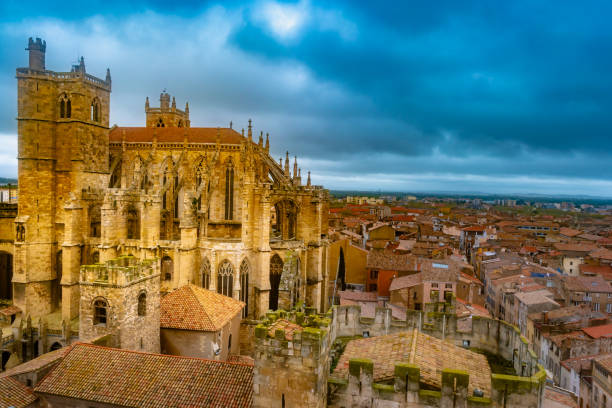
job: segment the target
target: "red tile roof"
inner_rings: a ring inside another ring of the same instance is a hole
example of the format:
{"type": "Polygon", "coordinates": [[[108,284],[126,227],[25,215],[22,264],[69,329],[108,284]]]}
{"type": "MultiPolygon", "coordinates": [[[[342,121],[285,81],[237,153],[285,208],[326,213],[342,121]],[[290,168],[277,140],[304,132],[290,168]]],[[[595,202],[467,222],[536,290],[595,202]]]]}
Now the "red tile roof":
{"type": "Polygon", "coordinates": [[[591,252],[589,255],[591,258],[607,260],[612,260],[612,250],[610,250],[606,248],[600,248],[591,252]]]}
{"type": "Polygon", "coordinates": [[[187,139],[188,143],[216,143],[218,134],[221,144],[234,144],[238,145],[245,140],[239,133],[232,129],[228,128],[189,128],[167,127],[163,128],[133,127],[114,127],[109,133],[109,142],[122,142],[124,139],[126,143],[152,143],[155,137],[158,143],[183,143],[187,139]]]}
{"type": "Polygon", "coordinates": [[[563,227],[561,227],[559,232],[563,235],[569,237],[574,237],[579,235],[583,233],[584,232],[579,230],[563,227]]]}
{"type": "Polygon", "coordinates": [[[112,405],[146,408],[191,407],[252,407],[253,366],[193,358],[130,351],[77,343],[64,358],[33,390],[37,393],[54,395],[112,405]]]}
{"type": "Polygon", "coordinates": [[[3,307],[5,308],[0,309],[0,315],[9,316],[14,315],[21,312],[21,309],[18,307],[14,305],[10,305],[12,306],[3,307]]]}
{"type": "Polygon", "coordinates": [[[30,389],[15,379],[9,377],[0,378],[0,407],[4,408],[7,407],[21,408],[26,407],[34,402],[38,399],[32,392],[30,389]]]}
{"type": "Polygon", "coordinates": [[[166,328],[205,331],[217,331],[222,328],[241,311],[245,303],[209,290],[191,284],[182,287],[170,293],[162,298],[160,304],[160,328],[166,328]]]}
{"type": "Polygon", "coordinates": [[[464,228],[463,227],[463,231],[472,232],[481,232],[485,231],[486,227],[481,225],[476,225],[464,228]]]}
{"type": "Polygon", "coordinates": [[[340,299],[362,302],[378,302],[378,296],[376,292],[368,292],[346,291],[339,291],[340,299]]]}
{"type": "Polygon", "coordinates": [[[606,325],[596,326],[584,328],[582,329],[586,334],[595,339],[603,337],[607,338],[612,337],[612,324],[608,324],[606,325]]]}

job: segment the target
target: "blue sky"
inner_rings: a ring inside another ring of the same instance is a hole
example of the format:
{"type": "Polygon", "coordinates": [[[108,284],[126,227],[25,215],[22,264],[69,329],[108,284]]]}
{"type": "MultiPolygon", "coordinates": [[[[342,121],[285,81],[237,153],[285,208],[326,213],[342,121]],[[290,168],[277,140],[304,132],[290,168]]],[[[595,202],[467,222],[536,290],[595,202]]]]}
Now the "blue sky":
{"type": "Polygon", "coordinates": [[[498,193],[584,194],[612,197],[612,31],[609,27],[612,3],[601,1],[592,2],[519,0],[510,2],[462,1],[415,2],[325,1],[182,2],[178,6],[166,1],[17,2],[4,0],[0,5],[0,144],[0,176],[16,176],[16,83],[13,69],[27,64],[26,44],[28,36],[40,36],[47,41],[47,68],[63,72],[83,54],[89,72],[102,77],[109,66],[112,75],[111,124],[134,126],[144,125],[144,100],[147,95],[155,105],[163,87],[176,97],[179,105],[189,100],[193,126],[227,126],[230,121],[239,129],[252,117],[256,131],[270,132],[273,155],[296,154],[303,171],[312,170],[313,182],[330,188],[408,191],[476,191],[498,193]]]}

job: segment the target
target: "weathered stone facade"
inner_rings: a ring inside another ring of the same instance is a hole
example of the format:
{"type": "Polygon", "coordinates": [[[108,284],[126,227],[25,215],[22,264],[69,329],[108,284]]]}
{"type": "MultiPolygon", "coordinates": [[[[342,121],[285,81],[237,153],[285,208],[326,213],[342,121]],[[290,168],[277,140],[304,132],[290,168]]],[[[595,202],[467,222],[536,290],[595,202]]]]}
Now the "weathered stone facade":
{"type": "MultiPolygon", "coordinates": [[[[328,191],[310,184],[310,175],[304,184],[295,158],[291,171],[289,154],[279,163],[270,156],[269,136],[260,132],[257,140],[253,140],[252,123],[240,133],[230,128],[195,128],[191,126],[188,104],[181,111],[167,93],[160,94],[160,107],[151,107],[147,97],[145,106],[146,126],[135,128],[109,127],[111,77],[108,69],[104,80],[86,73],[84,58],[68,72],[54,72],[45,68],[46,42],[29,39],[30,65],[26,68],[18,68],[18,115],[19,203],[14,228],[15,234],[12,287],[13,301],[26,316],[36,320],[32,345],[53,331],[62,338],[60,345],[70,344],[71,337],[83,338],[100,334],[96,328],[74,327],[81,313],[90,311],[96,290],[104,291],[114,298],[132,298],[131,285],[115,292],[108,287],[80,285],[81,265],[97,265],[127,255],[143,260],[158,259],[162,294],[188,283],[193,283],[244,301],[247,305],[243,317],[260,318],[267,310],[307,303],[321,311],[326,307],[328,191]],[[38,321],[50,323],[48,332],[35,334],[38,321]],[[60,310],[61,323],[51,327],[60,310]]],[[[49,351],[49,341],[44,340],[36,346],[41,352],[49,351]]],[[[145,341],[147,350],[160,347],[145,341]]],[[[125,322],[130,321],[129,311],[125,309],[125,322]]],[[[153,289],[153,283],[145,285],[147,292],[153,289]]],[[[141,349],[131,343],[127,348],[141,349]]],[[[81,325],[88,318],[81,316],[81,325]]]]}

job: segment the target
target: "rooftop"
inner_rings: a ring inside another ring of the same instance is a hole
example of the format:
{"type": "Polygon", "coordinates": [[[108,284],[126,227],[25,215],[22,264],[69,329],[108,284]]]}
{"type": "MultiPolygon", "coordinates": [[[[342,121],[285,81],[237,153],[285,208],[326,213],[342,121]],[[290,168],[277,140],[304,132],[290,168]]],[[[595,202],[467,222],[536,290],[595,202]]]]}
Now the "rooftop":
{"type": "Polygon", "coordinates": [[[594,326],[590,327],[582,328],[582,331],[592,338],[596,339],[601,338],[608,338],[612,337],[612,324],[605,324],[607,325],[594,326]]]}
{"type": "Polygon", "coordinates": [[[418,270],[417,259],[413,255],[407,254],[397,254],[387,251],[372,250],[368,252],[366,268],[376,269],[398,271],[414,271],[418,270]]]}
{"type": "Polygon", "coordinates": [[[113,127],[109,133],[109,142],[144,143],[152,143],[155,138],[158,143],[184,143],[185,139],[190,143],[202,143],[215,144],[218,136],[220,144],[230,144],[239,145],[246,140],[241,134],[232,129],[228,128],[168,127],[159,128],[135,127],[113,127]]]}
{"type": "Polygon", "coordinates": [[[491,371],[485,356],[448,343],[434,337],[422,333],[416,330],[376,337],[352,340],[347,345],[332,375],[338,378],[348,378],[349,360],[355,358],[370,358],[373,362],[373,381],[378,382],[392,379],[394,375],[394,364],[398,362],[412,363],[420,367],[421,382],[437,388],[441,388],[441,376],[442,370],[447,368],[464,370],[469,373],[468,395],[472,395],[474,389],[477,388],[483,391],[485,396],[491,396],[491,371]]]}
{"type": "Polygon", "coordinates": [[[35,392],[85,400],[103,404],[148,408],[185,407],[251,407],[252,401],[253,366],[248,365],[166,355],[130,351],[77,343],[70,350],[63,359],[35,388],[35,392]]]}
{"type": "Polygon", "coordinates": [[[9,377],[0,378],[0,407],[8,407],[21,408],[26,407],[34,402],[38,399],[32,392],[30,389],[18,381],[9,377]]]}
{"type": "Polygon", "coordinates": [[[218,331],[243,310],[245,303],[215,292],[190,284],[173,291],[162,298],[160,302],[160,324],[161,328],[207,331],[218,331]]]}

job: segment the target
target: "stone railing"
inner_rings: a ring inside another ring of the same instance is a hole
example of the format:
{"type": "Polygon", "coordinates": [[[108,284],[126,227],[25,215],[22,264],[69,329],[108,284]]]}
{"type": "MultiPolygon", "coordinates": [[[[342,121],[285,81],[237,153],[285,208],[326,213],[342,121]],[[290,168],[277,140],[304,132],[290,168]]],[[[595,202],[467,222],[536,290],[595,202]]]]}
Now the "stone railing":
{"type": "Polygon", "coordinates": [[[89,74],[85,73],[77,72],[65,72],[43,71],[32,70],[28,68],[18,68],[17,73],[21,75],[33,76],[42,77],[46,77],[50,79],[69,80],[77,80],[79,79],[105,89],[110,90],[112,85],[106,81],[89,74]]]}

